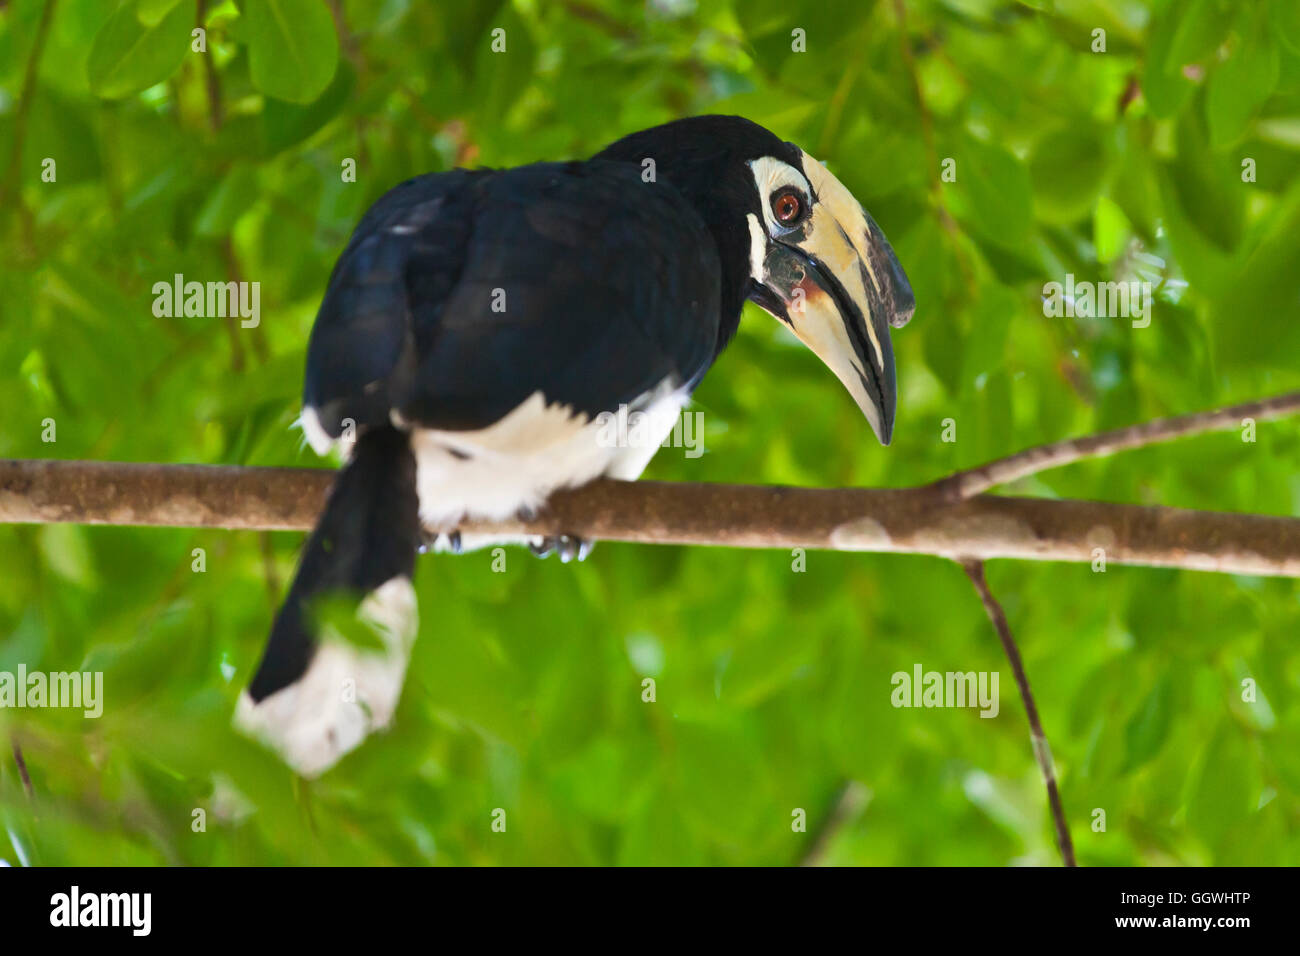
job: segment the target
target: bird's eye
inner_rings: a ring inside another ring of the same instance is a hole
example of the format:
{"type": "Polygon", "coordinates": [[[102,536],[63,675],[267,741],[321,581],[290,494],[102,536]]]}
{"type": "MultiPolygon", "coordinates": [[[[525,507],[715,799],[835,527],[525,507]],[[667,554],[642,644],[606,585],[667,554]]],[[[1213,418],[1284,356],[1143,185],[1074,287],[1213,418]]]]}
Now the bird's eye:
{"type": "Polygon", "coordinates": [[[771,199],[771,206],[774,217],[780,223],[784,225],[791,225],[797,222],[804,214],[804,203],[799,193],[793,190],[784,190],[773,195],[771,199]]]}

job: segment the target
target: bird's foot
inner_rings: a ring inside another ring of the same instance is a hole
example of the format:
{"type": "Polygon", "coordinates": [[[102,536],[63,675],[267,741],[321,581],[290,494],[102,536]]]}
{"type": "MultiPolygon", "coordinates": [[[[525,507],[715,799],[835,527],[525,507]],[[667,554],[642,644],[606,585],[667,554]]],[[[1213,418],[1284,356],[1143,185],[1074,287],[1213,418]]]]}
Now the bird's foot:
{"type": "Polygon", "coordinates": [[[566,563],[576,559],[580,561],[585,560],[594,547],[594,541],[567,534],[560,534],[537,537],[529,541],[529,547],[534,555],[544,558],[555,552],[559,555],[561,562],[566,563]]]}
{"type": "Polygon", "coordinates": [[[459,530],[443,531],[422,529],[418,551],[422,554],[430,552],[449,552],[457,554],[462,553],[462,540],[459,530]]]}

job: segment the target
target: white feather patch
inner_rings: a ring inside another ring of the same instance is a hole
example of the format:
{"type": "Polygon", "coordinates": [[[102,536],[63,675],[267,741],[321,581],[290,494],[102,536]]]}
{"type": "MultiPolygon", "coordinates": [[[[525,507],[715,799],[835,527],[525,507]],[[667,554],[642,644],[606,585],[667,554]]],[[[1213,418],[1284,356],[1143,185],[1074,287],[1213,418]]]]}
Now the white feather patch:
{"type": "Polygon", "coordinates": [[[296,423],[300,426],[306,439],[318,456],[325,457],[334,446],[334,441],[325,431],[321,425],[316,409],[308,406],[303,408],[296,423]]]}
{"type": "Polygon", "coordinates": [[[450,530],[466,517],[488,520],[510,519],[522,509],[539,509],[554,490],[579,486],[603,475],[626,480],[636,479],[670,432],[689,394],[667,382],[632,403],[629,410],[643,413],[648,419],[644,432],[654,440],[634,446],[603,443],[600,436],[610,430],[598,420],[592,420],[564,405],[547,403],[541,392],[536,392],[491,427],[475,431],[458,432],[417,429],[412,432],[412,446],[417,462],[417,484],[422,522],[429,528],[450,530]]]}
{"type": "Polygon", "coordinates": [[[384,646],[384,651],[368,651],[345,643],[340,637],[321,644],[302,678],[255,704],[247,692],[241,695],[234,717],[235,726],[273,747],[300,775],[310,778],[322,773],[362,742],[369,733],[388,726],[400,698],[407,662],[419,626],[415,593],[409,578],[395,576],[365,598],[357,616],[371,624],[384,646]]]}

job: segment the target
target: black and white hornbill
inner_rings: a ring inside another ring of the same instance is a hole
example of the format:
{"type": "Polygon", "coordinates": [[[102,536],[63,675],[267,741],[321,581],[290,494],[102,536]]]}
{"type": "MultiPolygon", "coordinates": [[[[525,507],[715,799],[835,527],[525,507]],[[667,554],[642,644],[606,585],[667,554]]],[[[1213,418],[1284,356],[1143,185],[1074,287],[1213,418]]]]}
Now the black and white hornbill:
{"type": "Polygon", "coordinates": [[[461,170],[421,176],[394,187],[367,211],[334,269],[309,342],[301,425],[318,453],[340,444],[347,460],[305,551],[257,672],[239,704],[237,722],[276,747],[299,773],[317,775],[392,717],[416,629],[413,565],[425,534],[453,531],[464,518],[500,519],[539,508],[553,491],[605,476],[635,480],[671,430],[684,403],[736,331],[746,298],[770,312],[816,353],[845,385],[883,444],[889,443],[895,418],[895,368],[888,329],[906,324],[915,308],[911,288],[882,231],[824,165],[747,119],[703,115],[627,135],[585,162],[544,162],[507,170],[461,170]],[[316,636],[315,599],[330,591],[351,595],[386,647],[376,654],[316,636]],[[624,448],[598,439],[598,417],[623,407],[640,412],[649,440],[624,448]]]}

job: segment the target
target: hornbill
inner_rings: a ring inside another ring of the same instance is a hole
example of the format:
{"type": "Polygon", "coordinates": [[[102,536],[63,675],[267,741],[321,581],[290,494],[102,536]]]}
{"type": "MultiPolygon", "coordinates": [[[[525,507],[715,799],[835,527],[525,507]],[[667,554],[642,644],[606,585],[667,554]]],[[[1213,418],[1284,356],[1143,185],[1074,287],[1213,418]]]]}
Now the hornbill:
{"type": "MultiPolygon", "coordinates": [[[[416,177],[389,190],[365,213],[333,271],[309,341],[301,426],[319,454],[338,446],[346,460],[305,550],[258,669],[238,707],[235,722],[273,746],[304,776],[318,775],[392,718],[417,626],[412,578],[416,553],[433,533],[464,546],[454,529],[466,518],[490,520],[535,512],[555,489],[579,486],[600,476],[635,480],[670,432],[685,402],[735,333],[747,298],[787,325],[843,382],[883,445],[889,443],[895,418],[896,382],[889,328],[905,325],[915,308],[909,283],[881,229],[825,166],[755,123],[735,116],[700,116],[632,133],[585,161],[539,163],[511,169],[461,169],[416,177]],[[384,650],[371,653],[340,640],[317,641],[319,597],[342,593],[380,638],[384,650]],[[597,439],[600,416],[625,409],[641,412],[647,440],[622,448],[597,439]]],[[[585,543],[566,536],[557,543],[563,558],[585,550],[585,543]]]]}

